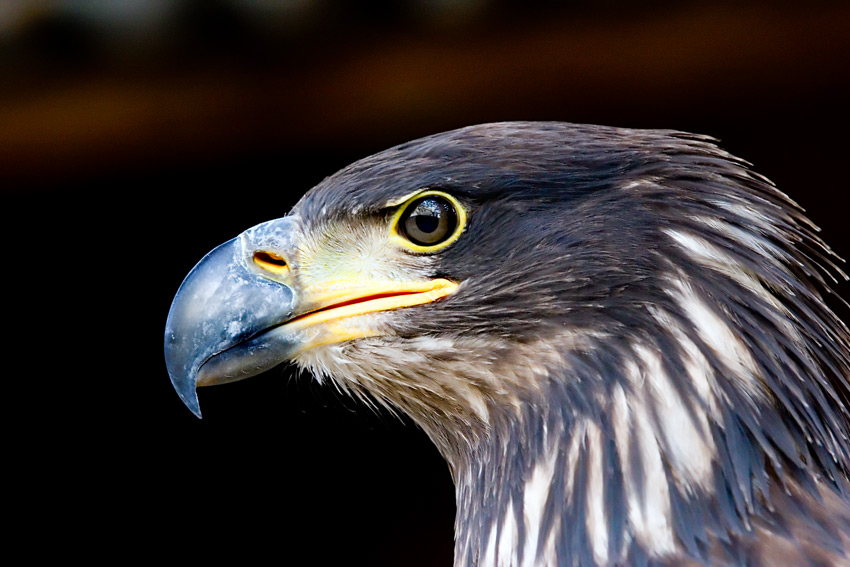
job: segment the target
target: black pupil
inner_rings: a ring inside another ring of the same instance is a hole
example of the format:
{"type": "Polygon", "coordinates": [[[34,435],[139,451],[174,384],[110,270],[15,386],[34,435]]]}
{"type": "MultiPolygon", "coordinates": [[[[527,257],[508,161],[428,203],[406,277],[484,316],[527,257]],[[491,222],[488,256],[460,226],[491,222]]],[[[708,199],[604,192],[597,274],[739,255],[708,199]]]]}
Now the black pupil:
{"type": "Polygon", "coordinates": [[[439,224],[439,217],[434,215],[421,215],[421,214],[414,217],[418,229],[424,233],[431,233],[435,231],[439,224]]]}
{"type": "Polygon", "coordinates": [[[401,224],[402,231],[412,242],[422,245],[436,245],[451,236],[457,225],[456,214],[452,205],[442,197],[426,197],[411,206],[401,224]]]}

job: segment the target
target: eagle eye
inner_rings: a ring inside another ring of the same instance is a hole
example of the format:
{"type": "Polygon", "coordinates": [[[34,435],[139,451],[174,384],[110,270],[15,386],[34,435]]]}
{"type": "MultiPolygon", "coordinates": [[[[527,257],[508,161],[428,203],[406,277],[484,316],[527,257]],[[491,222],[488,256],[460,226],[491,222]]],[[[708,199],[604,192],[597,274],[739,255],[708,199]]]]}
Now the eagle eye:
{"type": "Polygon", "coordinates": [[[465,220],[465,215],[461,206],[454,198],[444,193],[436,191],[428,191],[419,194],[404,205],[396,215],[395,232],[404,239],[407,246],[417,251],[434,251],[455,241],[462,231],[465,220]]]}
{"type": "Polygon", "coordinates": [[[419,199],[407,208],[401,219],[400,226],[403,234],[416,244],[426,246],[438,244],[450,236],[457,224],[456,214],[451,203],[438,196],[429,196],[419,199]]]}

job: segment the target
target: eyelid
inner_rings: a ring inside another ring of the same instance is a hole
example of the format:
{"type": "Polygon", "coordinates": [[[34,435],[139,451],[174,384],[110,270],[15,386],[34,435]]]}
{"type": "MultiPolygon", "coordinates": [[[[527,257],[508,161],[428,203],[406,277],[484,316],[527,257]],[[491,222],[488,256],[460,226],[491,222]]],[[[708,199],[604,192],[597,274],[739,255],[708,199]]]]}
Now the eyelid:
{"type": "Polygon", "coordinates": [[[456,197],[442,191],[426,189],[409,195],[407,199],[401,203],[393,215],[390,222],[390,239],[396,243],[410,250],[423,253],[434,252],[451,245],[458,239],[465,229],[467,218],[467,210],[456,197]],[[457,225],[451,236],[440,243],[430,246],[417,245],[403,236],[398,229],[399,222],[404,213],[414,201],[431,195],[439,196],[447,200],[455,209],[457,220],[457,225]]]}

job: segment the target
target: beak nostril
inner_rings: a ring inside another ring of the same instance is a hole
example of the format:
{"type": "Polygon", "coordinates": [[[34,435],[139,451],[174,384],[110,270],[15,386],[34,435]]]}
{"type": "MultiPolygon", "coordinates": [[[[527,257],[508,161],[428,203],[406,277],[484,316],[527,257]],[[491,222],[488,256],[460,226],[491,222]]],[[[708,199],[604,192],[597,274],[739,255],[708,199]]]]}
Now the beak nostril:
{"type": "Polygon", "coordinates": [[[256,251],[253,256],[254,263],[259,267],[266,271],[278,274],[286,273],[289,270],[288,265],[285,259],[273,253],[262,251],[256,251]]]}

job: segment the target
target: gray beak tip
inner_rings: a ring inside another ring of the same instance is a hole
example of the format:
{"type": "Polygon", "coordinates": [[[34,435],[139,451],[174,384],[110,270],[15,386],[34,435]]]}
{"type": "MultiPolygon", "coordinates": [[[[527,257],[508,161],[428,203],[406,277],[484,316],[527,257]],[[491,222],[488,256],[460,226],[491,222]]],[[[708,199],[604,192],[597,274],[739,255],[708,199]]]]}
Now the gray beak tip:
{"type": "Polygon", "coordinates": [[[198,353],[196,348],[189,348],[192,341],[180,340],[185,337],[180,337],[173,329],[172,315],[170,312],[165,335],[165,342],[164,347],[166,367],[173,387],[180,398],[193,414],[199,418],[201,417],[199,402],[196,390],[197,384],[197,368],[199,356],[203,356],[204,352],[198,353]]]}
{"type": "Polygon", "coordinates": [[[186,361],[181,359],[184,357],[178,358],[173,351],[178,349],[173,349],[167,339],[165,348],[166,356],[166,364],[171,382],[175,390],[180,398],[186,406],[196,417],[202,418],[196,388],[196,380],[197,372],[189,370],[187,367],[191,367],[195,361],[190,360],[186,361]],[[176,358],[185,364],[174,364],[176,358]]]}
{"type": "Polygon", "coordinates": [[[192,391],[191,394],[185,394],[178,392],[178,394],[186,406],[197,418],[201,419],[202,416],[196,391],[192,391]]]}

